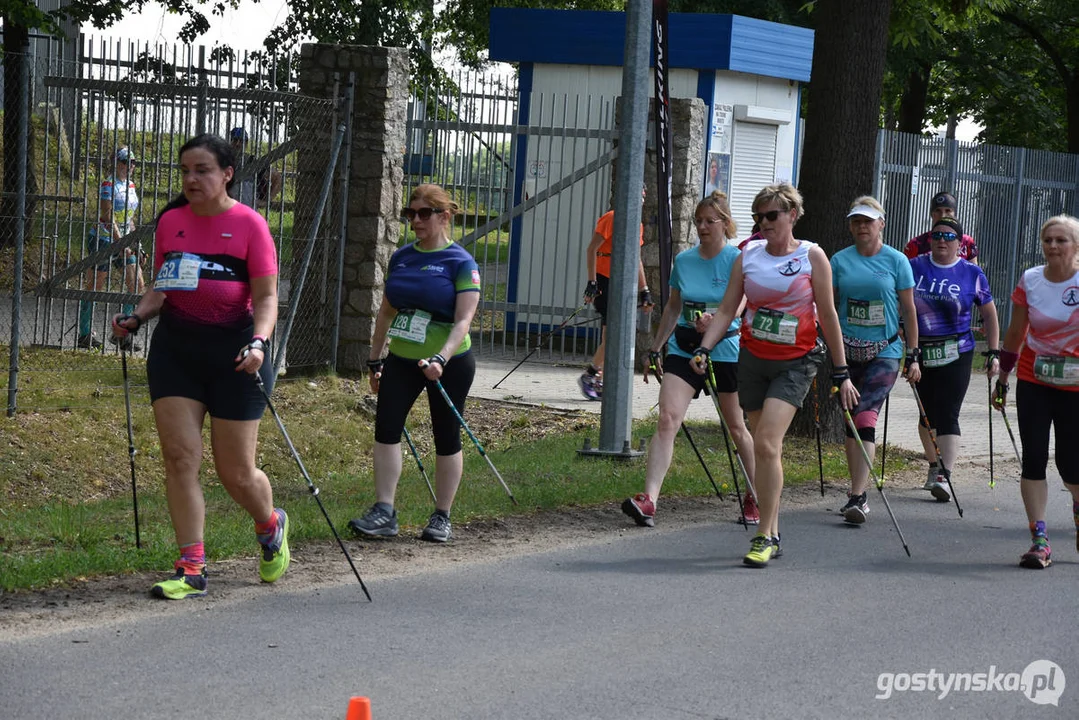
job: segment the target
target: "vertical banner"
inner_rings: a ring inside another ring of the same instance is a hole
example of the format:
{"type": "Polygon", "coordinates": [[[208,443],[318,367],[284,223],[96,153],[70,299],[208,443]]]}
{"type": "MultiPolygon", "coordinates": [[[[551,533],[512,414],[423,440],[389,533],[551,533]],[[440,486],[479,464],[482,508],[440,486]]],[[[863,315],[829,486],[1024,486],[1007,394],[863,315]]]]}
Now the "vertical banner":
{"type": "Polygon", "coordinates": [[[672,221],[671,198],[673,169],[672,164],[673,149],[670,122],[670,100],[668,78],[668,0],[653,0],[653,29],[655,66],[654,79],[654,118],[657,186],[656,190],[657,204],[657,231],[660,261],[660,309],[664,308],[669,296],[669,282],[673,261],[672,221]]]}

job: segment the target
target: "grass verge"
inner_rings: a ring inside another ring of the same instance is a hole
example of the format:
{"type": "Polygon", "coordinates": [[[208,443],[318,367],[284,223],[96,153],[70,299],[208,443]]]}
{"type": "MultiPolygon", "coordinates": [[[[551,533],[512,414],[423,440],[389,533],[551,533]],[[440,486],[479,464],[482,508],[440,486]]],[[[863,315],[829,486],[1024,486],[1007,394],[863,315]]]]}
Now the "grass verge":
{"type": "MultiPolygon", "coordinates": [[[[0,586],[4,591],[41,588],[95,576],[170,569],[176,552],[164,494],[161,458],[145,388],[145,367],[138,359],[132,362],[136,473],[142,549],[135,548],[131,480],[119,359],[97,355],[85,374],[64,373],[62,410],[29,411],[5,419],[0,456],[0,586]]],[[[514,508],[474,445],[464,435],[465,477],[454,507],[455,522],[533,513],[548,509],[613,504],[643,488],[645,462],[580,457],[577,452],[586,436],[597,437],[600,418],[590,413],[471,400],[466,418],[521,505],[514,508]]],[[[274,392],[275,405],[336,526],[343,531],[348,520],[361,514],[375,500],[370,469],[374,402],[365,382],[329,376],[283,381],[274,392]]],[[[332,542],[332,535],[275,424],[268,416],[261,425],[258,461],[273,481],[275,502],[290,512],[293,545],[332,542]]],[[[214,475],[206,431],[203,476],[207,513],[205,542],[210,561],[256,555],[251,519],[230,499],[214,475]]],[[[396,504],[404,532],[421,528],[432,508],[428,490],[406,445],[401,445],[405,455],[396,504]]],[[[664,487],[664,496],[702,496],[714,492],[690,447],[680,437],[664,487]]],[[[689,425],[715,480],[731,492],[730,473],[721,435],[715,423],[689,425]]],[[[815,443],[810,439],[787,438],[784,460],[787,484],[818,482],[815,443]]],[[[407,423],[429,474],[433,477],[435,460],[426,403],[419,401],[407,423]]],[[[833,481],[847,474],[841,446],[825,446],[824,475],[833,481]]],[[[889,473],[904,470],[912,455],[889,449],[889,473]]],[[[653,434],[654,420],[635,423],[635,438],[653,434]]],[[[24,356],[27,366],[43,361],[45,353],[24,356]]],[[[52,362],[74,354],[51,354],[52,362]]]]}

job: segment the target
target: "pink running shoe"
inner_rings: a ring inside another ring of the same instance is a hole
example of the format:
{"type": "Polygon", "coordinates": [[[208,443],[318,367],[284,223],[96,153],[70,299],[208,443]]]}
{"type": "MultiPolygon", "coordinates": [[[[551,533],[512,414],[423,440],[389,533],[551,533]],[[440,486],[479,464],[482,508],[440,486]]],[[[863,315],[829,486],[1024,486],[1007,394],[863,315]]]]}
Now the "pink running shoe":
{"type": "Polygon", "coordinates": [[[1019,563],[1021,567],[1032,569],[1042,569],[1051,565],[1051,551],[1049,543],[1045,537],[1035,537],[1031,547],[1026,553],[1022,555],[1019,563]]]}
{"type": "Polygon", "coordinates": [[[623,513],[630,517],[635,521],[637,525],[647,527],[654,527],[654,518],[655,510],[654,503],[648,494],[641,493],[631,498],[626,499],[621,506],[623,513]]]}
{"type": "Polygon", "coordinates": [[[743,499],[743,515],[739,520],[739,524],[745,524],[758,525],[760,521],[760,516],[758,507],[751,493],[747,493],[743,499]]]}

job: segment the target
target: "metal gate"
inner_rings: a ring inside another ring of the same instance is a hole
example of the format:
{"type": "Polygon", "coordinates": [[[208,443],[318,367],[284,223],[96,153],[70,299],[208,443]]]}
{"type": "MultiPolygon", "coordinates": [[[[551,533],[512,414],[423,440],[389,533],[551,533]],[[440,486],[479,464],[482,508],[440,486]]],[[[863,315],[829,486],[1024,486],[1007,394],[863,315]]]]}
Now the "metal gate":
{"type": "Polygon", "coordinates": [[[878,145],[876,193],[887,209],[886,242],[901,250],[910,238],[929,229],[929,206],[932,196],[943,189],[954,193],[958,203],[957,215],[966,233],[975,238],[979,252],[979,263],[988,277],[1003,328],[1007,326],[1011,313],[1010,295],[1024,269],[1043,263],[1038,234],[1041,224],[1050,217],[1062,213],[1079,214],[1079,155],[963,142],[881,130],[878,145]]]}
{"type": "MultiPolygon", "coordinates": [[[[276,241],[280,266],[280,299],[284,310],[295,274],[293,250],[312,223],[320,188],[318,183],[298,183],[298,159],[303,152],[328,158],[327,144],[313,142],[303,129],[337,126],[336,100],[306,97],[295,92],[292,67],[270,65],[247,56],[207,59],[205,48],[153,46],[85,40],[78,61],[38,56],[31,58],[33,96],[29,133],[31,139],[27,171],[33,179],[28,198],[29,221],[25,255],[27,296],[22,299],[22,340],[38,346],[77,347],[81,304],[85,332],[87,303],[95,303],[89,324],[94,345],[108,335],[107,318],[121,306],[134,302],[152,267],[154,218],[180,188],[178,150],[187,139],[203,131],[234,138],[239,160],[232,193],[266,217],[276,241]],[[117,180],[118,152],[131,155],[131,192],[138,205],[130,214],[130,225],[106,247],[94,250],[93,239],[98,231],[102,183],[117,180]],[[141,251],[137,273],[123,267],[116,254],[124,248],[141,251]]],[[[322,248],[314,267],[336,266],[338,223],[324,223],[318,239],[322,248]]],[[[335,308],[330,301],[313,311],[326,317],[305,317],[301,327],[311,328],[311,337],[301,339],[308,348],[334,319],[335,308]]],[[[317,358],[308,353],[301,364],[328,365],[332,360],[327,353],[317,358]]],[[[338,191],[329,200],[336,207],[338,191]]]]}
{"type": "Polygon", "coordinates": [[[610,208],[614,130],[614,98],[533,93],[519,96],[514,78],[505,75],[466,73],[429,83],[413,93],[409,106],[404,201],[415,186],[430,181],[448,189],[463,210],[453,238],[471,251],[480,266],[483,284],[481,303],[472,327],[473,347],[482,357],[511,358],[532,350],[540,337],[546,341],[533,358],[550,362],[583,362],[599,342],[599,318],[590,307],[577,314],[575,323],[557,333],[550,333],[581,305],[585,276],[584,253],[598,218],[610,208]]]}

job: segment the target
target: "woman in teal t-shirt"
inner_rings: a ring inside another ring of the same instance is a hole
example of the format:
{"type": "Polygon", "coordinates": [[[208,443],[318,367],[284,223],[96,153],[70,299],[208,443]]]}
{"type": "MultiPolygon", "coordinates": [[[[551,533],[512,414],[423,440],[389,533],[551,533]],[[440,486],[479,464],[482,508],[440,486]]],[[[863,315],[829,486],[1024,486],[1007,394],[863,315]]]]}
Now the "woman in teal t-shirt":
{"type": "MultiPolygon", "coordinates": [[[[654,526],[655,505],[672,457],[674,440],[692,400],[698,397],[705,384],[704,376],[693,371],[689,363],[726,290],[732,265],[741,252],[727,240],[735,236],[736,228],[725,193],[716,190],[697,205],[694,218],[701,245],[681,252],[675,259],[670,281],[671,293],[650,348],[650,362],[663,382],[660,392],[657,430],[649,445],[644,492],[622,502],[622,511],[643,526],[654,526]],[[667,357],[660,362],[660,350],[666,343],[667,357]]],[[[731,323],[721,341],[716,344],[711,356],[724,421],[730,429],[751,481],[754,473],[753,442],[744,420],[737,393],[738,332],[742,321],[737,317],[731,323]]],[[[759,512],[750,494],[746,494],[745,519],[748,523],[759,523],[759,512]]]]}
{"type": "MultiPolygon", "coordinates": [[[[857,406],[850,413],[871,462],[875,453],[875,429],[879,413],[898,376],[904,345],[899,337],[899,317],[901,313],[910,350],[907,365],[908,380],[915,383],[920,377],[916,312],[913,299],[914,280],[909,261],[901,252],[883,244],[884,210],[876,199],[865,195],[854,201],[847,216],[855,244],[838,252],[832,257],[833,285],[846,354],[852,380],[860,396],[857,406]]],[[[863,524],[869,511],[866,492],[870,470],[849,427],[845,426],[846,436],[845,448],[851,484],[848,502],[841,511],[846,521],[853,524],[863,524]]]]}

